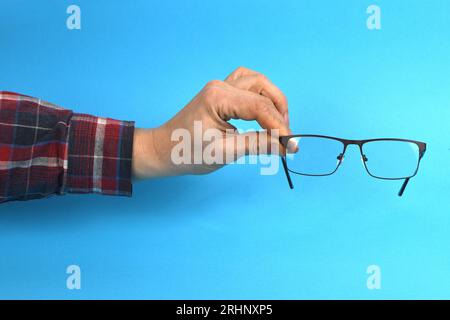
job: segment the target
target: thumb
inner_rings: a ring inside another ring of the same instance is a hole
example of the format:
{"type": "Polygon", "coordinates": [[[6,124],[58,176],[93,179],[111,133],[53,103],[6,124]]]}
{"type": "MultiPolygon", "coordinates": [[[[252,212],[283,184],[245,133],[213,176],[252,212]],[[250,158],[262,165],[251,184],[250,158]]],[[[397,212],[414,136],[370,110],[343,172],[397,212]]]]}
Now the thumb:
{"type": "Polygon", "coordinates": [[[224,138],[225,142],[224,145],[226,154],[228,155],[226,161],[228,163],[235,161],[243,156],[252,155],[260,155],[264,154],[269,155],[282,155],[285,151],[285,149],[279,140],[278,135],[274,131],[276,130],[271,130],[271,133],[265,130],[263,131],[255,131],[228,135],[228,136],[224,138]]]}

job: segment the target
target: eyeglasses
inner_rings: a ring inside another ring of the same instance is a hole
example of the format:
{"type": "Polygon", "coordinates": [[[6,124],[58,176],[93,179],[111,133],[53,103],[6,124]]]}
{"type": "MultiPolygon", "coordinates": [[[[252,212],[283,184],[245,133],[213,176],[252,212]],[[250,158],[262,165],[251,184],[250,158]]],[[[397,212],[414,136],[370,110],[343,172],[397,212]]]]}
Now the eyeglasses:
{"type": "Polygon", "coordinates": [[[296,174],[308,176],[327,176],[335,173],[344,160],[345,152],[349,145],[357,145],[360,151],[362,161],[366,170],[369,175],[375,178],[389,180],[404,180],[398,195],[402,196],[409,180],[417,174],[420,162],[426,150],[426,143],[417,141],[404,139],[386,138],[362,140],[350,140],[327,136],[319,135],[291,135],[280,137],[280,142],[288,151],[292,144],[297,145],[298,149],[295,153],[287,151],[281,156],[283,165],[290,188],[293,189],[293,184],[290,176],[290,172],[296,174]]]}

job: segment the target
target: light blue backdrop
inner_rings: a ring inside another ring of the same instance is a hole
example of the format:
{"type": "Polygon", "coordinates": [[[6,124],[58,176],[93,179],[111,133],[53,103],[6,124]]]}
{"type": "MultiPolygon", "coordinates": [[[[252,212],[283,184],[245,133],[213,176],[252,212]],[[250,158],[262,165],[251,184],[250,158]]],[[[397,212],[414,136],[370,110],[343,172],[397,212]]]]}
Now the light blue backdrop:
{"type": "Polygon", "coordinates": [[[417,177],[412,180],[402,199],[396,195],[401,183],[377,180],[366,175],[355,147],[349,150],[344,164],[335,175],[327,178],[293,177],[296,189],[289,190],[283,173],[262,177],[259,165],[229,166],[209,176],[160,179],[135,184],[133,198],[70,195],[31,202],[1,204],[0,209],[0,298],[331,298],[450,298],[450,76],[450,1],[360,1],[174,1],[0,0],[0,88],[35,96],[77,111],[136,121],[139,127],[153,127],[164,122],[186,104],[208,80],[223,78],[241,64],[267,74],[289,97],[293,132],[325,134],[357,139],[386,136],[416,139],[428,142],[428,150],[417,177]],[[373,2],[381,7],[382,30],[371,31],[366,28],[366,8],[373,2]],[[73,2],[82,8],[82,30],[66,29],[66,8],[73,2]],[[66,289],[66,266],[78,264],[82,271],[82,290],[66,289]],[[367,266],[380,265],[382,276],[382,290],[367,290],[367,266]]]}

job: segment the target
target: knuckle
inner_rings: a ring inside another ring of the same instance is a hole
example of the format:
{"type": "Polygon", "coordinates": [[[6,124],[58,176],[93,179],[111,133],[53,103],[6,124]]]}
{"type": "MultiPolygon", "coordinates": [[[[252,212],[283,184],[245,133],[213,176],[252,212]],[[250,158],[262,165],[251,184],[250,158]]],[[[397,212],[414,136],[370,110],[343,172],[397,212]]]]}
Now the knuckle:
{"type": "Polygon", "coordinates": [[[205,86],[205,88],[216,87],[223,85],[223,82],[220,80],[212,80],[208,82],[205,86]]]}
{"type": "Polygon", "coordinates": [[[257,76],[258,80],[263,83],[265,83],[269,82],[269,79],[264,74],[258,73],[257,76]]]}
{"type": "Polygon", "coordinates": [[[222,98],[224,93],[221,87],[220,87],[216,85],[207,85],[203,91],[201,97],[202,101],[206,104],[213,104],[217,102],[222,98]]]}
{"type": "Polygon", "coordinates": [[[250,69],[246,67],[242,66],[238,66],[240,67],[236,68],[235,72],[240,73],[245,73],[249,71],[250,71],[250,69]]]}

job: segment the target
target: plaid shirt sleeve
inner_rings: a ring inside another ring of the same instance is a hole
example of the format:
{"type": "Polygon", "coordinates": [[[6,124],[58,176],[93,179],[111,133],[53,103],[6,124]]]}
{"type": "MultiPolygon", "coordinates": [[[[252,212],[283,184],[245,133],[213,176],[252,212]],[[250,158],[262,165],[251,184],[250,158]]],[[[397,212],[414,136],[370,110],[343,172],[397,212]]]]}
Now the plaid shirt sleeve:
{"type": "Polygon", "coordinates": [[[134,122],[117,120],[76,113],[41,100],[27,96],[0,90],[0,203],[13,200],[25,200],[42,198],[55,194],[62,195],[68,193],[95,193],[113,195],[131,196],[132,190],[131,179],[132,149],[134,129],[134,122]]]}

